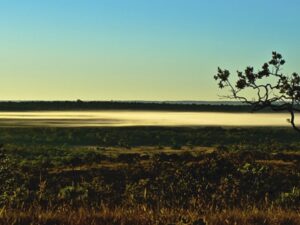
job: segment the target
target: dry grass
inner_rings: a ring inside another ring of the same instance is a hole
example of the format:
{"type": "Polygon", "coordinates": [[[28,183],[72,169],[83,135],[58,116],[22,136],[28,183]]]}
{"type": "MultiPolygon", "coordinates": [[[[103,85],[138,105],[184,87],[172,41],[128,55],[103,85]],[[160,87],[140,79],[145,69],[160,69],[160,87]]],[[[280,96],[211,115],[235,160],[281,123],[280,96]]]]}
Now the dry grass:
{"type": "Polygon", "coordinates": [[[279,209],[269,210],[263,210],[253,209],[248,211],[234,210],[227,211],[215,214],[211,214],[207,216],[209,223],[207,224],[216,225],[221,225],[225,224],[232,225],[236,224],[237,225],[241,224],[246,225],[300,225],[300,212],[294,211],[287,211],[279,209]]]}
{"type": "Polygon", "coordinates": [[[286,166],[284,167],[293,166],[296,164],[294,162],[279,160],[256,160],[256,162],[262,164],[266,165],[281,166],[286,166]]]}
{"type": "Polygon", "coordinates": [[[76,225],[95,225],[99,224],[108,225],[120,224],[125,225],[146,225],[150,224],[189,225],[203,225],[207,224],[212,225],[232,225],[236,224],[249,225],[258,225],[262,224],[269,225],[300,225],[300,212],[294,211],[287,211],[279,209],[260,211],[257,209],[252,209],[247,211],[243,211],[238,209],[220,212],[201,213],[194,211],[189,211],[181,209],[162,209],[158,211],[149,210],[145,208],[141,207],[133,209],[125,209],[121,208],[111,209],[104,207],[100,210],[90,210],[82,208],[77,210],[71,210],[67,208],[63,208],[54,210],[44,210],[34,209],[23,211],[12,211],[2,210],[0,216],[0,224],[6,225],[19,224],[53,225],[57,224],[76,225]]]}

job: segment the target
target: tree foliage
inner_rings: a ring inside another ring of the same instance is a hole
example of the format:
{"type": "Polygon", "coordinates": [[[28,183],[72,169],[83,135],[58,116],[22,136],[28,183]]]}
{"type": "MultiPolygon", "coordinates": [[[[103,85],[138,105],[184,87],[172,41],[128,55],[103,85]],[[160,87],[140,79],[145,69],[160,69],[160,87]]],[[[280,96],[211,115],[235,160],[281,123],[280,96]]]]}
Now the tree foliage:
{"type": "Polygon", "coordinates": [[[286,63],[282,56],[282,55],[274,51],[272,54],[271,60],[263,64],[261,68],[256,71],[253,66],[249,66],[243,71],[237,71],[237,74],[235,84],[231,79],[231,73],[226,69],[218,68],[218,71],[214,78],[218,83],[219,89],[227,88],[230,90],[230,94],[225,98],[235,99],[252,106],[252,111],[258,111],[266,108],[270,108],[275,111],[286,111],[290,113],[290,118],[288,121],[294,129],[300,132],[300,128],[295,125],[295,114],[300,111],[300,77],[298,73],[293,73],[290,75],[282,74],[282,66],[286,63]]]}

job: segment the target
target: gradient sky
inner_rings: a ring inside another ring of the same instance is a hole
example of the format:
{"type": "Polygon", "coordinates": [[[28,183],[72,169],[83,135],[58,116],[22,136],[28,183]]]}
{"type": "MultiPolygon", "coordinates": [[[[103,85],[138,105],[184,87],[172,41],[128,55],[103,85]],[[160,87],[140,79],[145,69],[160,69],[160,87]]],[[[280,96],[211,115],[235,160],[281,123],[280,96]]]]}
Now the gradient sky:
{"type": "Polygon", "coordinates": [[[232,70],[241,69],[248,65],[260,65],[270,58],[271,51],[276,50],[284,55],[287,61],[284,72],[300,71],[300,1],[296,0],[281,1],[277,0],[160,0],[1,0],[0,4],[0,100],[181,100],[218,100],[219,91],[213,77],[218,66],[225,67],[232,70]]]}

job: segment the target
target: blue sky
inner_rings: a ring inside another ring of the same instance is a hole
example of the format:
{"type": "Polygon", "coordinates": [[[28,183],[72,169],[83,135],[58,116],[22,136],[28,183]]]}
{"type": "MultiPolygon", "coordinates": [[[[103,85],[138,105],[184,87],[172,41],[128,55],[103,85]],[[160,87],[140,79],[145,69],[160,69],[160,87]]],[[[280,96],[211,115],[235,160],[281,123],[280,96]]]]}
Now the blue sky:
{"type": "Polygon", "coordinates": [[[276,50],[282,53],[287,61],[284,72],[300,71],[299,65],[300,39],[300,2],[295,0],[284,1],[274,0],[259,1],[217,0],[204,1],[196,0],[47,0],[2,0],[0,4],[0,72],[1,76],[0,89],[0,100],[70,100],[79,98],[85,100],[218,100],[219,91],[213,77],[218,66],[225,67],[234,71],[249,65],[259,66],[270,57],[271,51],[276,50]]]}

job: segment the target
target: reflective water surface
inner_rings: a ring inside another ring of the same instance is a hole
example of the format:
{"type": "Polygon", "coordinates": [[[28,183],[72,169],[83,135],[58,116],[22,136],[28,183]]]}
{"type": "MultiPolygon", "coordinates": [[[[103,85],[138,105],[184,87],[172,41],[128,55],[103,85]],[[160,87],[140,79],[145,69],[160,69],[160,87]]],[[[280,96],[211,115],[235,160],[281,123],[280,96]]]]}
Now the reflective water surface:
{"type": "Polygon", "coordinates": [[[96,127],[107,126],[291,126],[287,121],[289,114],[279,113],[245,113],[201,112],[174,112],[152,111],[43,111],[39,112],[35,111],[33,112],[0,112],[0,126],[4,127],[11,126],[38,126],[73,127],[92,126],[96,127]]]}

